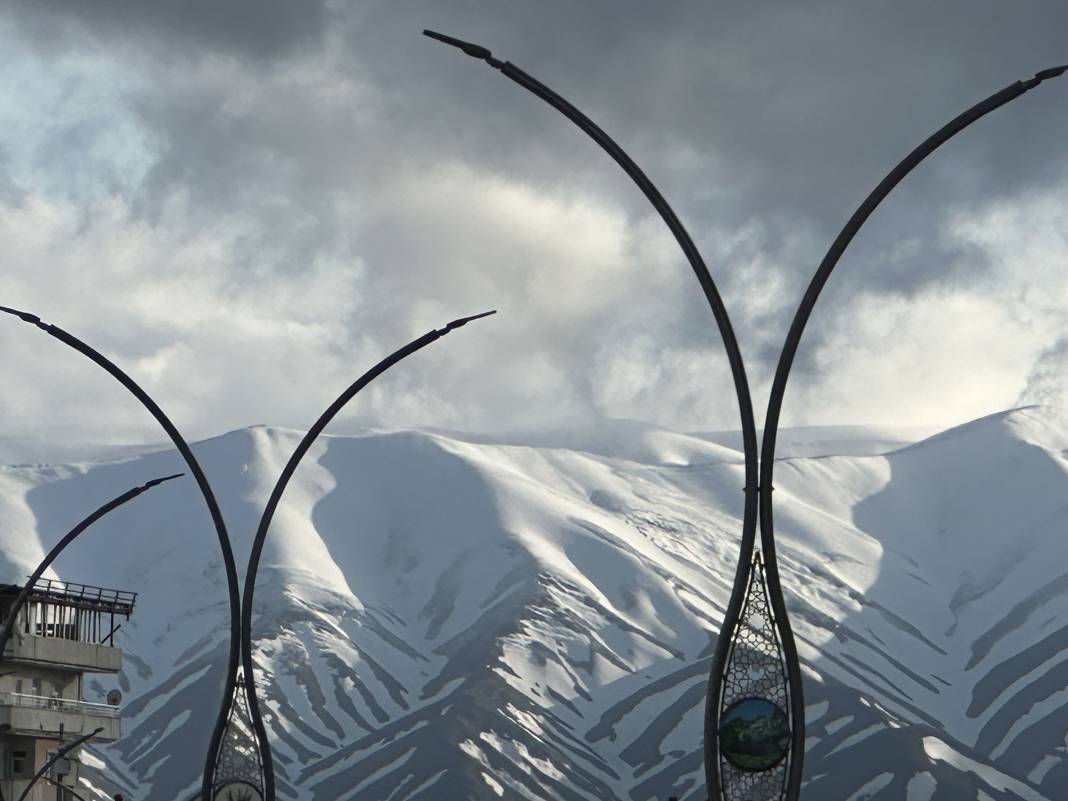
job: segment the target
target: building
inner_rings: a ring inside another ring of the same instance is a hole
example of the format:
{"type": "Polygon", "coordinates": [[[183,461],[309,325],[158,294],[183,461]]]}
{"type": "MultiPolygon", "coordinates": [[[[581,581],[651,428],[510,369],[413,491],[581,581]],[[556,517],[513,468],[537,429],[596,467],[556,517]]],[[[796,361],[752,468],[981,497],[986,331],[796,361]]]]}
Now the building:
{"type": "MultiPolygon", "coordinates": [[[[42,578],[32,587],[20,611],[0,661],[0,787],[5,801],[17,801],[37,772],[62,745],[102,727],[92,742],[112,742],[121,735],[117,692],[113,704],[90,703],[82,700],[85,673],[117,674],[122,665],[122,650],[115,645],[115,634],[132,613],[136,597],[134,593],[42,578]]],[[[78,766],[76,759],[62,758],[33,788],[27,801],[77,801],[77,792],[78,766]]],[[[22,586],[0,584],[0,620],[5,620],[22,586]]]]}

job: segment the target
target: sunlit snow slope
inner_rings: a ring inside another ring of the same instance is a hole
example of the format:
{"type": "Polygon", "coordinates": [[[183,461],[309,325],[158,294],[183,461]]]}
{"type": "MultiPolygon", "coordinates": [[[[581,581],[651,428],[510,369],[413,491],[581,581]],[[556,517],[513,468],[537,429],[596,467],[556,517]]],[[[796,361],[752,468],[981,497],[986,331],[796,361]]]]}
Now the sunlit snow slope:
{"type": "MultiPolygon", "coordinates": [[[[705,681],[737,557],[743,478],[740,454],[712,440],[629,423],[534,447],[419,431],[320,439],[285,496],[268,541],[256,594],[256,655],[282,798],[320,800],[536,799],[574,801],[704,799],[701,753],[705,681]]],[[[1068,511],[1068,435],[1045,410],[1028,408],[977,420],[889,454],[786,458],[777,466],[775,495],[781,572],[804,666],[808,716],[805,799],[940,801],[1062,798],[1068,782],[1068,579],[1064,540],[1068,511]]],[[[213,529],[194,484],[189,478],[159,487],[100,522],[58,562],[55,576],[139,591],[136,615],[119,633],[127,664],[120,677],[97,676],[89,700],[118,685],[126,698],[123,740],[94,750],[85,793],[122,791],[137,801],[184,801],[196,792],[220,696],[227,615],[222,567],[213,529]]],[[[51,545],[92,508],[149,478],[183,469],[173,450],[97,464],[0,469],[0,579],[19,582],[51,545]]],[[[260,508],[300,433],[258,426],[199,443],[194,447],[217,491],[240,563],[245,561],[260,508]]]]}

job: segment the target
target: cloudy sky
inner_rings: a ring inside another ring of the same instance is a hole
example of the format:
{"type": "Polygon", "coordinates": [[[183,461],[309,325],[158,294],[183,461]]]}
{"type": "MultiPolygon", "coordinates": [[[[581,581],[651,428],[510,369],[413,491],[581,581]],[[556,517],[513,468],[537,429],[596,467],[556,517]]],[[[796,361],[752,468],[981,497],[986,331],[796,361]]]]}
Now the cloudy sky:
{"type": "MultiPolygon", "coordinates": [[[[692,273],[663,224],[618,168],[562,116],[485,65],[419,35],[425,26],[481,43],[535,75],[584,109],[631,153],[671,201],[705,256],[739,334],[759,419],[787,326],[815,266],[851,211],[902,156],[958,112],[1013,81],[1068,61],[1068,5],[1063,2],[669,2],[376,2],[12,0],[0,14],[0,202],[1,304],[31,310],[104,350],[144,384],[190,438],[259,423],[305,428],[345,385],[392,349],[453,318],[495,307],[501,314],[458,331],[396,368],[355,401],[347,421],[487,431],[625,417],[691,430],[738,428],[737,407],[718,332],[692,273]]],[[[921,166],[879,210],[843,259],[807,330],[786,398],[785,424],[950,424],[1026,402],[1060,403],[1068,361],[1068,77],[1046,83],[968,129],[921,166]]],[[[161,434],[133,399],[90,362],[16,320],[0,321],[3,434],[57,441],[157,441],[161,434]]]]}

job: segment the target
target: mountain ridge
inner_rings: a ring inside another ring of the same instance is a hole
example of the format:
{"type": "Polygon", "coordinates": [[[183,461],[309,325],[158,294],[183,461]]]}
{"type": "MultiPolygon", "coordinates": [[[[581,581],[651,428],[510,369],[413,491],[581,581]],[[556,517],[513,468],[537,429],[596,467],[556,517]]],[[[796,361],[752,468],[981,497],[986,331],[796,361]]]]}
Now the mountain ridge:
{"type": "MultiPolygon", "coordinates": [[[[557,798],[703,801],[701,730],[707,672],[736,563],[745,470],[738,461],[665,461],[655,444],[621,442],[620,457],[560,447],[473,442],[434,432],[406,431],[325,437],[317,441],[286,493],[267,541],[254,604],[255,657],[282,797],[319,800],[557,798]]],[[[804,792],[825,798],[961,799],[1055,798],[1068,776],[1063,754],[1068,714],[1061,709],[1068,631],[1055,623],[1068,609],[1068,582],[1059,566],[1056,527],[1068,522],[1066,433],[1050,410],[1031,407],[1003,412],[888,454],[790,458],[776,467],[776,528],[783,585],[804,668],[808,726],[804,792]]],[[[56,565],[56,575],[142,591],[121,643],[128,654],[122,675],[87,681],[89,701],[118,685],[127,697],[123,740],[91,752],[102,768],[86,767],[87,793],[121,790],[148,801],[184,801],[195,792],[221,688],[227,609],[218,546],[194,484],[186,480],[157,489],[97,524],[56,565]]],[[[0,469],[0,540],[10,580],[86,512],[83,507],[181,465],[175,451],[163,450],[102,463],[0,469]]],[[[265,496],[302,432],[258,426],[192,444],[215,488],[230,530],[241,573],[265,496]]],[[[649,429],[627,425],[613,430],[644,436],[649,429]]]]}

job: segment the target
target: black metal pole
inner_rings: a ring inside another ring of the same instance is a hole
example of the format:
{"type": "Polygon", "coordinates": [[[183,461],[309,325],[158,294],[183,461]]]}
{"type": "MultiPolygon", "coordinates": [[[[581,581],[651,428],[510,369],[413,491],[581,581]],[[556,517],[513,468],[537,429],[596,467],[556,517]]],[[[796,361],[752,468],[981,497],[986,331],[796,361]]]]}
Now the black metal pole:
{"type": "MultiPolygon", "coordinates": [[[[240,633],[240,603],[238,578],[231,545],[223,518],[212,489],[198,461],[185,440],[174,425],[150,396],[120,368],[86,343],[57,326],[43,322],[38,316],[0,305],[0,311],[17,317],[37,327],[87,357],[105,370],[135,396],[163,428],[183,458],[196,481],[210,513],[220,545],[227,582],[230,617],[230,641],[223,701],[209,745],[204,773],[205,784],[214,766],[214,758],[228,715],[228,705],[233,695],[239,659],[240,633]]],[[[203,796],[210,800],[210,787],[204,785],[203,796]]]]}
{"type": "MultiPolygon", "coordinates": [[[[47,776],[43,776],[44,780],[60,789],[65,793],[68,793],[76,799],[76,801],[86,801],[86,799],[71,788],[47,776]]],[[[65,801],[62,795],[59,801],[65,801]]]]}
{"type": "MultiPolygon", "coordinates": [[[[1039,72],[1028,81],[1018,81],[973,106],[945,125],[916,148],[888,173],[857,209],[836,238],[816,271],[796,312],[780,355],[770,395],[762,438],[760,483],[764,491],[761,496],[760,516],[762,549],[767,559],[767,578],[772,604],[776,615],[781,618],[785,626],[789,626],[781,594],[777,563],[774,558],[774,531],[772,493],[776,438],[787,381],[803,331],[818,298],[830,275],[848,246],[864,223],[888,194],[922,161],[941,145],[972,123],[1048,79],[1064,73],[1068,65],[1039,72]]],[[[785,658],[795,666],[799,663],[792,635],[783,641],[785,658]]],[[[791,786],[800,787],[800,765],[796,765],[790,776],[791,786]]],[[[803,703],[799,697],[794,700],[793,715],[803,715],[803,703]]],[[[799,740],[796,731],[794,747],[803,750],[803,732],[799,740]]]]}
{"type": "Polygon", "coordinates": [[[30,782],[19,797],[18,801],[24,801],[29,792],[36,783],[52,766],[57,761],[67,753],[88,740],[103,730],[103,727],[99,727],[91,732],[76,739],[69,744],[58,749],[51,759],[47,760],[30,782]]]}
{"type": "MultiPolygon", "coordinates": [[[[760,488],[758,478],[758,450],[752,402],[741,354],[727,312],[712,278],[692,239],[670,206],[649,178],[615,141],[579,109],[514,64],[495,58],[488,48],[425,29],[427,36],[460,49],[468,55],[484,61],[513,81],[553,106],[596,142],[626,172],[656,209],[678,242],[699,282],[713,313],[727,353],[738,401],[745,459],[745,498],[741,544],[731,596],[724,617],[710,673],[710,690],[705,719],[706,778],[710,797],[719,798],[717,734],[719,723],[718,697],[723,667],[726,663],[733,634],[737,628],[752,570],[760,488]]],[[[798,670],[790,679],[800,698],[800,675],[798,670]]],[[[790,631],[786,628],[780,632],[780,639],[787,640],[790,631]]],[[[800,762],[804,752],[795,750],[794,757],[800,762]]]]}
{"type": "Polygon", "coordinates": [[[1,659],[13,629],[16,618],[30,592],[37,581],[66,547],[96,521],[115,509],[155,486],[166,481],[183,476],[184,472],[148,481],[143,485],[131,489],[100,507],[80,522],[61,539],[38,565],[14,601],[0,631],[0,657],[1,659]]]}
{"type": "Polygon", "coordinates": [[[255,582],[263,547],[272,519],[282,495],[299,464],[316,439],[338,412],[368,384],[395,364],[437,340],[451,331],[461,327],[467,323],[497,313],[492,311],[452,321],[442,328],[430,331],[391,354],[369,370],[347,388],[321,415],[301,440],[288,461],[274,487],[262,514],[252,547],[244,584],[242,608],[242,654],[246,693],[250,714],[260,747],[266,801],[276,801],[272,753],[260,710],[255,685],[252,655],[252,617],[255,582]]]}

